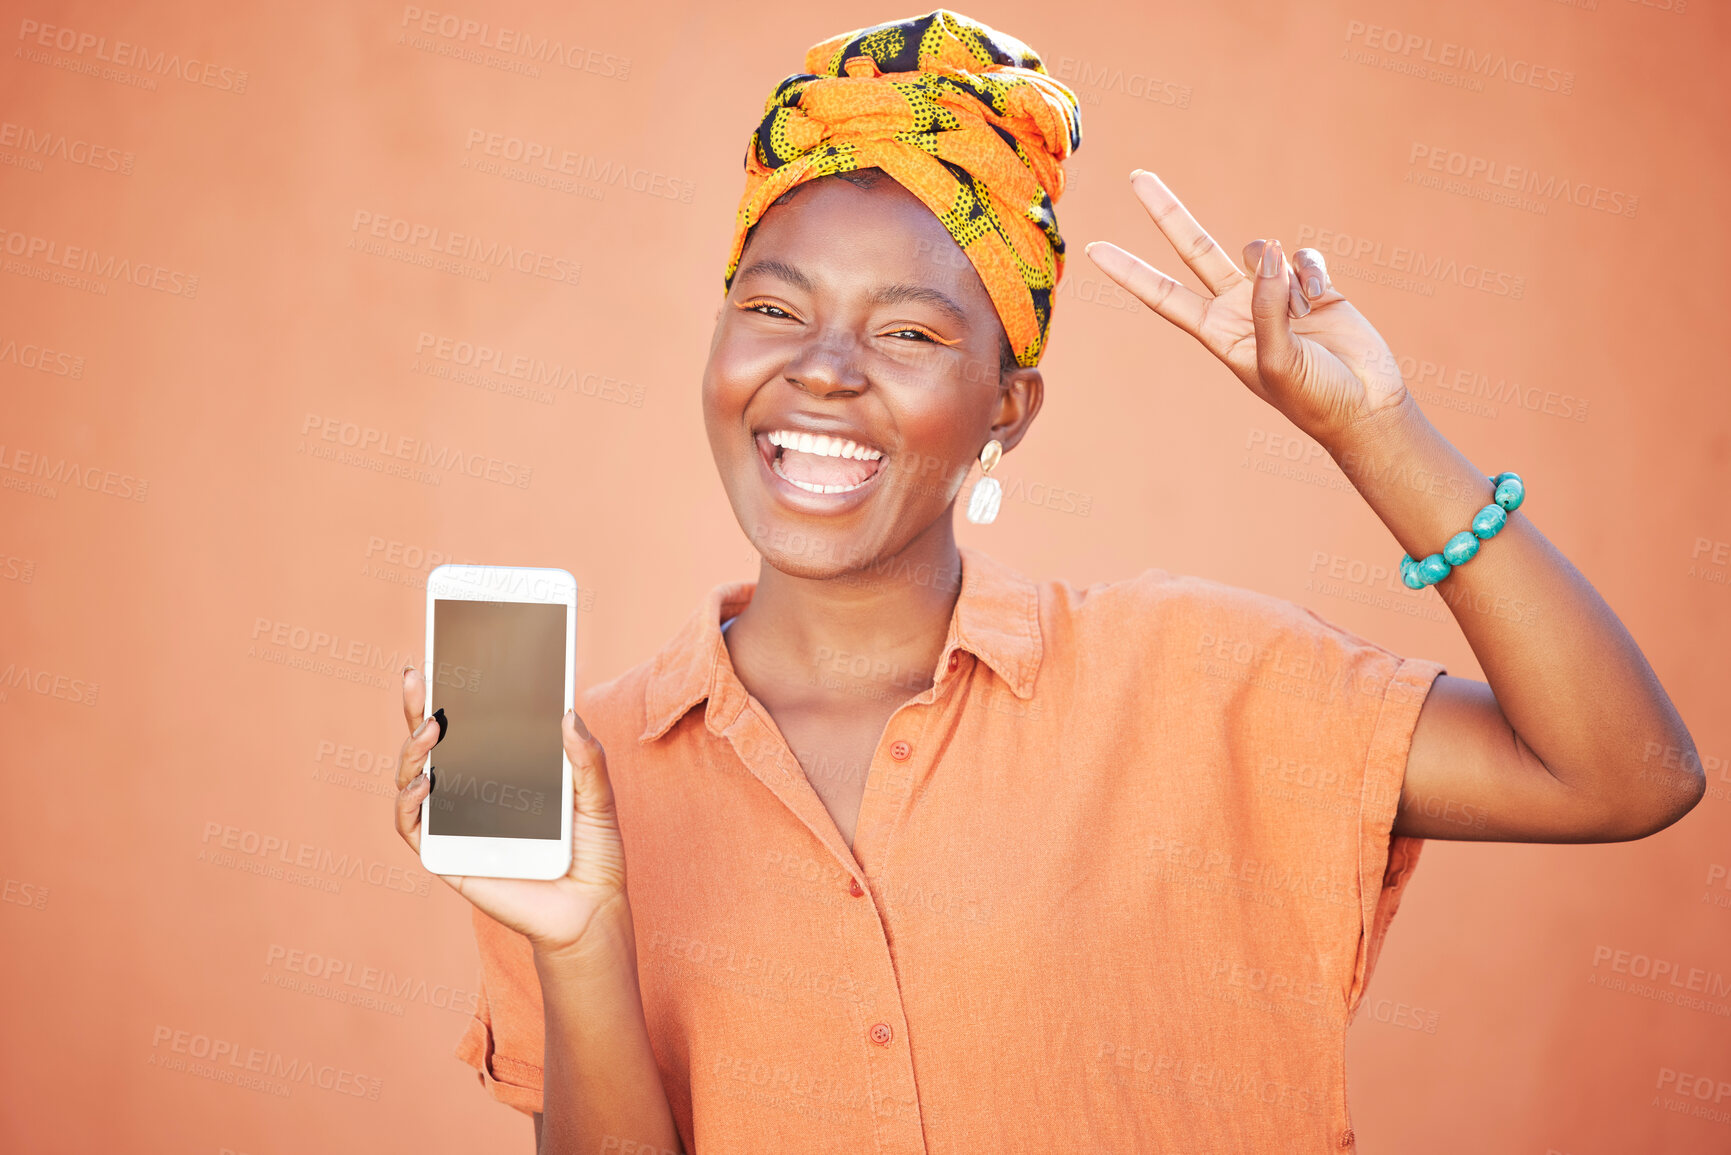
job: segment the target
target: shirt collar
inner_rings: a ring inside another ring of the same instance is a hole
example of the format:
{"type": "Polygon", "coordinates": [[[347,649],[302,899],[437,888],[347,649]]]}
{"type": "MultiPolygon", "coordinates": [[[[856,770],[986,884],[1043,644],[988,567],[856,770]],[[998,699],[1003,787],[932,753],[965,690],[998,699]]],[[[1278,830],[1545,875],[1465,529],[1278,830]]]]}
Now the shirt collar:
{"type": "MultiPolygon", "coordinates": [[[[658,739],[698,703],[707,701],[706,723],[719,734],[743,710],[746,693],[734,673],[719,625],[742,610],[751,600],[756,583],[742,582],[717,585],[653,661],[645,690],[646,726],[639,739],[646,742],[658,739]]],[[[964,649],[988,665],[1019,699],[1031,698],[1042,654],[1037,588],[1031,581],[979,551],[962,546],[962,585],[936,672],[940,683],[950,675],[950,654],[964,649]]]]}

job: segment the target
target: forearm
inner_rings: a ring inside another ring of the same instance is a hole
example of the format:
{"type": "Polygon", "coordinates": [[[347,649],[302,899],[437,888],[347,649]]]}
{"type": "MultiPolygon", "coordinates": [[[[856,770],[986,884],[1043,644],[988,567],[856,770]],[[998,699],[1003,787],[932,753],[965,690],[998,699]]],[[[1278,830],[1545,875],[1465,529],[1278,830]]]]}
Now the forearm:
{"type": "MultiPolygon", "coordinates": [[[[1687,809],[1688,776],[1656,774],[1660,764],[1677,765],[1677,759],[1655,757],[1655,751],[1693,751],[1688,732],[1646,659],[1616,615],[1580,573],[1535,527],[1524,503],[1500,532],[1434,587],[1454,615],[1519,743],[1523,743],[1553,777],[1587,800],[1621,800],[1633,811],[1687,809]]],[[[1364,420],[1327,449],[1401,545],[1416,561],[1438,551],[1494,498],[1487,475],[1520,464],[1494,461],[1481,470],[1435,429],[1410,396],[1364,420]]],[[[1543,484],[1535,486],[1537,504],[1546,500],[1543,484]]]]}
{"type": "Polygon", "coordinates": [[[627,903],[622,900],[597,915],[599,922],[587,932],[579,953],[536,952],[535,960],[543,996],[545,1033],[544,1090],[540,1151],[548,1155],[641,1149],[646,1155],[681,1152],[680,1142],[650,1045],[637,976],[635,944],[627,903]]]}

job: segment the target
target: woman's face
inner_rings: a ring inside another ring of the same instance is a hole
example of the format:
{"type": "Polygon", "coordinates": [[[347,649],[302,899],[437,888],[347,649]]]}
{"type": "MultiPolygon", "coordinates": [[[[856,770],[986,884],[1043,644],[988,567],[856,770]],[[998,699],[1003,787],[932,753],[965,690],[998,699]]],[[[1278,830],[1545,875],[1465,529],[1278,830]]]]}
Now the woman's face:
{"type": "Polygon", "coordinates": [[[948,535],[951,504],[988,439],[1013,448],[1040,407],[1042,385],[1038,369],[1001,370],[1002,328],[984,286],[966,257],[931,211],[887,176],[866,189],[832,177],[814,181],[768,211],[754,230],[721,310],[704,378],[704,413],[711,448],[734,512],[757,549],[778,571],[822,579],[862,569],[901,552],[930,530],[948,535]]]}

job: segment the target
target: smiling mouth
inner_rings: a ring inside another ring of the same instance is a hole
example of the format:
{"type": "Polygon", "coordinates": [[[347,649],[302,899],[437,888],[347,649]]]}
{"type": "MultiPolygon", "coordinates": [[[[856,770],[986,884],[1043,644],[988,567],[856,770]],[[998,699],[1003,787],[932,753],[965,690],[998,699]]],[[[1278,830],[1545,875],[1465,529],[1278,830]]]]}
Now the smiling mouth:
{"type": "Polygon", "coordinates": [[[772,430],[761,436],[768,451],[770,468],[779,477],[800,489],[815,494],[845,494],[862,488],[881,470],[884,455],[882,451],[842,437],[785,430],[772,430]]]}

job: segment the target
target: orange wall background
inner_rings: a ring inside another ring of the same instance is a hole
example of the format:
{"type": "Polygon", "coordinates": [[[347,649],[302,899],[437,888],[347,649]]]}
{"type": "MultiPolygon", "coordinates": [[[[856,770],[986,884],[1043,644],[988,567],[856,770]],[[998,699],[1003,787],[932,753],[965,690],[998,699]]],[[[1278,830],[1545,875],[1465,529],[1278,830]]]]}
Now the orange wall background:
{"type": "MultiPolygon", "coordinates": [[[[478,972],[466,903],[423,873],[390,826],[391,762],[404,734],[396,673],[420,656],[426,571],[448,559],[567,567],[580,581],[579,680],[595,683],[653,654],[711,584],[756,573],[711,466],[696,401],[747,140],[769,88],[822,36],[909,13],[894,5],[502,2],[123,5],[20,0],[0,23],[0,763],[7,803],[0,821],[0,1149],[36,1152],[528,1151],[529,1122],[488,1099],[452,1055],[478,972]],[[223,1081],[179,1051],[195,1045],[320,1071],[285,1088],[223,1081]],[[500,50],[501,27],[564,43],[574,67],[500,50]],[[469,244],[510,247],[521,267],[441,255],[469,244]],[[525,383],[521,366],[560,367],[556,386],[525,383]],[[510,161],[533,147],[555,170],[510,161]]],[[[1338,283],[1386,335],[1434,422],[1487,471],[1521,471],[1532,516],[1622,614],[1694,731],[1711,793],[1681,825],[1642,843],[1592,847],[1431,844],[1349,1038],[1355,1120],[1363,1151],[1549,1153],[1731,1150],[1731,406],[1725,383],[1728,10],[1705,0],[1049,4],[990,0],[966,11],[1032,43],[1084,100],[1084,138],[1059,215],[1074,255],[1054,323],[1044,416],[999,472],[1008,490],[999,522],[960,534],[1029,574],[1095,582],[1161,566],[1289,597],[1388,647],[1480,672],[1435,592],[1409,593],[1391,573],[1399,547],[1329,461],[1190,340],[1102,281],[1080,246],[1109,238],[1179,271],[1123,182],[1133,166],[1157,170],[1231,252],[1260,234],[1324,248],[1338,283]]]]}

